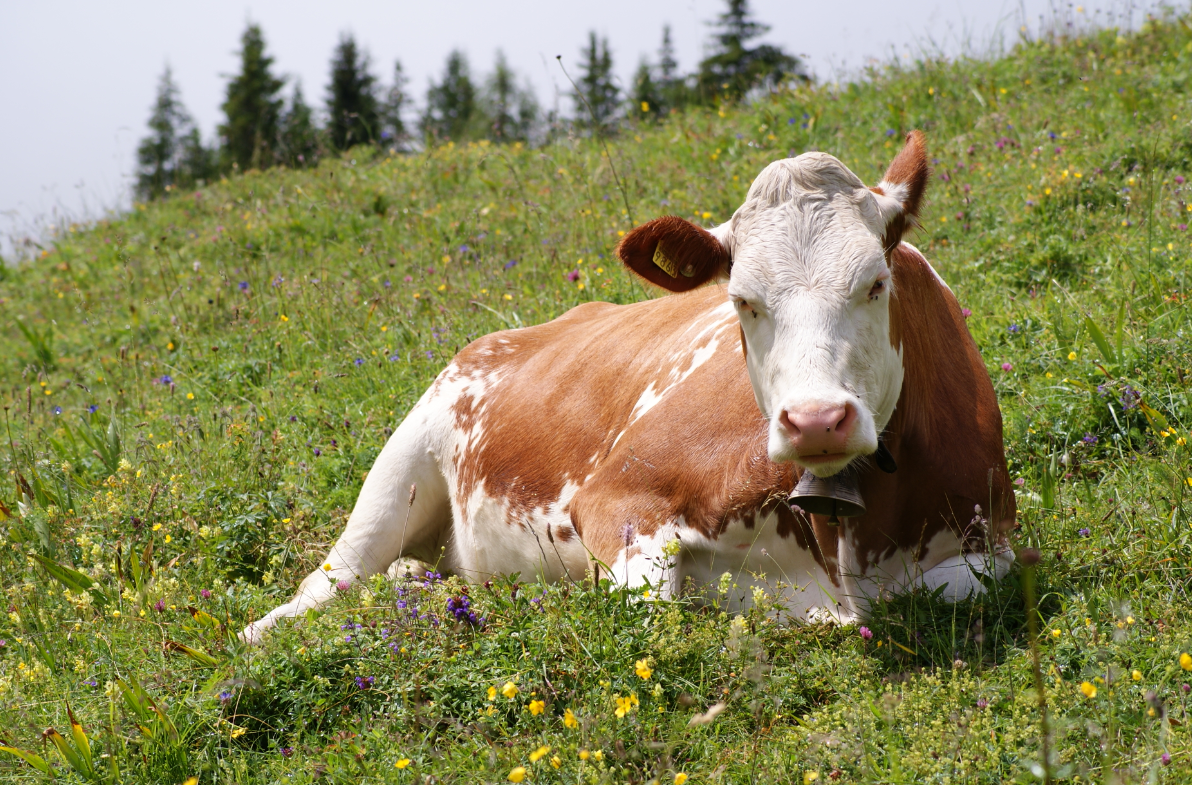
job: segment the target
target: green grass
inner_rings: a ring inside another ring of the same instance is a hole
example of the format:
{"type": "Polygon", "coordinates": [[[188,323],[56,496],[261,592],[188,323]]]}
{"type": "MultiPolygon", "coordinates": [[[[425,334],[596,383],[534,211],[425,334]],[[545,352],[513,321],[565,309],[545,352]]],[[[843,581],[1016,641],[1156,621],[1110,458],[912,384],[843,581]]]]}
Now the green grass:
{"type": "MultiPolygon", "coordinates": [[[[362,148],[311,171],[252,172],[94,225],[64,228],[51,251],[0,272],[0,394],[6,420],[0,469],[0,562],[6,610],[0,617],[0,739],[41,757],[65,779],[111,782],[502,782],[519,765],[537,782],[716,782],[1038,782],[1044,741],[1022,585],[1032,577],[1039,588],[1039,655],[1054,776],[1068,782],[1182,782],[1192,777],[1188,681],[1179,654],[1192,649],[1192,462],[1188,453],[1192,327],[1185,301],[1192,264],[1188,184],[1192,168],[1192,33],[1185,17],[1150,23],[1139,33],[1024,44],[998,61],[918,62],[836,90],[810,86],[747,109],[697,112],[623,132],[609,147],[566,139],[541,149],[471,145],[396,157],[362,148]],[[643,603],[610,586],[497,584],[465,587],[484,628],[446,622],[446,602],[466,590],[454,580],[352,589],[327,609],[247,650],[228,635],[285,599],[341,530],[365,472],[396,424],[447,360],[473,337],[511,325],[540,323],[592,298],[624,303],[650,296],[610,256],[620,232],[664,212],[714,223],[729,218],[756,173],[771,159],[814,148],[834,153],[870,183],[878,180],[905,129],[925,129],[936,164],[922,229],[915,238],[960,297],[1001,399],[1011,474],[1022,481],[1016,546],[1042,552],[1033,577],[1020,569],[981,599],[950,606],[924,594],[894,598],[875,609],[868,641],[854,628],[790,624],[676,603],[643,603]],[[704,725],[688,721],[721,702],[724,711],[704,725]]],[[[0,755],[0,780],[31,783],[45,776],[17,757],[0,755]]]]}

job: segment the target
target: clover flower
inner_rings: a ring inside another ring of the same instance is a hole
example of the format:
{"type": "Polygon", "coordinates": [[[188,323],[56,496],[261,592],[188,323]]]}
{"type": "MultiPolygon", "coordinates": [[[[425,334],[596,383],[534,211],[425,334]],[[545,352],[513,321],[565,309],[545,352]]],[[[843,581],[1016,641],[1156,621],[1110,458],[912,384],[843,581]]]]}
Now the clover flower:
{"type": "Polygon", "coordinates": [[[873,636],[872,632],[868,627],[863,626],[859,628],[859,633],[864,640],[871,640],[873,636]]]}

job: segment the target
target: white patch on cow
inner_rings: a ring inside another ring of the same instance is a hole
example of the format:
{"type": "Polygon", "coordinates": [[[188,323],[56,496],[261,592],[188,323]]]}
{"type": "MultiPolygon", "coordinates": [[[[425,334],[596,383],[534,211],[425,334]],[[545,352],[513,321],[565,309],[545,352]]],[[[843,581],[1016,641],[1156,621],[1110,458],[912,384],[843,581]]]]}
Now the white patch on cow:
{"type": "Polygon", "coordinates": [[[821,152],[771,163],[754,182],[745,201],[731,219],[733,263],[727,292],[736,305],[747,347],[746,364],[759,407],[770,422],[769,455],[774,462],[799,462],[820,476],[832,476],[858,456],[872,454],[898,400],[903,374],[899,352],[889,344],[888,286],[872,294],[875,281],[888,274],[881,237],[885,224],[901,206],[894,198],[873,193],[837,159],[821,152]],[[785,412],[851,410],[857,414],[832,462],[802,462],[784,424],[785,412]]]}

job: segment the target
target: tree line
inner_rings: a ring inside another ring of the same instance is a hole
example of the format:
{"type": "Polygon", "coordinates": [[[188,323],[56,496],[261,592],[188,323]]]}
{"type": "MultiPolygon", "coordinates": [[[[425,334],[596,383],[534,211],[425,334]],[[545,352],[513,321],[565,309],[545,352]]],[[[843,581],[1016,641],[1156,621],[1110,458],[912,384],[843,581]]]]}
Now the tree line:
{"type": "Polygon", "coordinates": [[[624,123],[648,123],[687,107],[737,102],[806,78],[799,59],[772,45],[754,43],[770,28],[753,17],[747,0],[726,0],[726,7],[713,23],[707,54],[693,73],[679,73],[669,26],[664,27],[656,61],[642,59],[627,90],[614,79],[609,41],[591,32],[581,54],[570,95],[574,112],[569,119],[541,110],[530,83],[520,80],[499,50],[491,72],[479,80],[473,77],[467,55],[457,49],[448,55],[440,80],[431,82],[422,107],[415,107],[400,60],[395,63],[387,83],[375,76],[371,59],[350,34],[344,34],[334,50],[321,116],[307,101],[300,81],[295,80],[285,97],[286,80],[276,74],[260,25],[249,24],[241,37],[239,72],[228,79],[216,140],[206,144],[186,108],[168,65],[159,81],[147,135],[138,146],[136,195],[143,200],[159,198],[176,188],[194,187],[231,172],[275,166],[302,167],[315,165],[321,157],[367,143],[399,152],[452,141],[543,142],[568,125],[584,133],[613,133],[624,123]]]}

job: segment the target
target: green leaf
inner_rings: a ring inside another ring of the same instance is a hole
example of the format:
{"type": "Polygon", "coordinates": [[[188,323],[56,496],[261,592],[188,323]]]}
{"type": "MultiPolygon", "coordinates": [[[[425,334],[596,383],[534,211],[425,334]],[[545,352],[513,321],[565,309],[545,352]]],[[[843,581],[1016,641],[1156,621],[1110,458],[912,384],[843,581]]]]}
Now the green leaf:
{"type": "Polygon", "coordinates": [[[19,758],[37,770],[51,777],[56,775],[55,770],[41,757],[33,753],[22,750],[12,747],[0,745],[0,752],[4,752],[19,758]]]}
{"type": "Polygon", "coordinates": [[[109,600],[106,594],[101,590],[96,582],[87,575],[35,553],[29,553],[30,557],[36,560],[48,574],[73,592],[81,594],[86,592],[90,593],[97,605],[104,606],[109,600]]]}
{"type": "Polygon", "coordinates": [[[1085,313],[1085,323],[1095,344],[1098,348],[1108,365],[1117,365],[1117,358],[1112,348],[1107,341],[1104,335],[1091,316],[1085,313]]]}
{"type": "Polygon", "coordinates": [[[167,652],[171,652],[183,654],[204,666],[213,667],[219,664],[218,660],[205,652],[191,648],[182,644],[172,641],[166,641],[164,647],[167,652]]]}
{"type": "Polygon", "coordinates": [[[71,727],[71,732],[75,747],[84,761],[89,771],[93,771],[93,761],[91,747],[89,740],[83,728],[74,715],[68,703],[68,715],[71,727]]]}
{"type": "Polygon", "coordinates": [[[45,734],[55,745],[61,755],[76,772],[90,779],[93,773],[79,752],[73,749],[68,741],[58,732],[51,727],[45,734]]]}
{"type": "Polygon", "coordinates": [[[201,625],[215,629],[219,629],[221,625],[219,621],[202,610],[189,605],[187,608],[193,619],[201,624],[201,625]]]}

